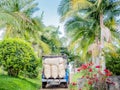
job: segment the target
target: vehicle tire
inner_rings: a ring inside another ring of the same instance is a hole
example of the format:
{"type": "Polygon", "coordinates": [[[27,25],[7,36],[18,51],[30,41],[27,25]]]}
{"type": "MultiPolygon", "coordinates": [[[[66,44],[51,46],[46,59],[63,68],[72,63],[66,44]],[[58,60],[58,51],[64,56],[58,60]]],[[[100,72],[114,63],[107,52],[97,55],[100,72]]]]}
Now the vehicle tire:
{"type": "Polygon", "coordinates": [[[65,88],[68,88],[68,83],[66,81],[65,88]]]}
{"type": "Polygon", "coordinates": [[[60,85],[61,88],[68,88],[68,83],[66,82],[61,82],[60,85]]]}
{"type": "Polygon", "coordinates": [[[47,83],[46,82],[42,82],[42,88],[45,88],[47,83]]]}

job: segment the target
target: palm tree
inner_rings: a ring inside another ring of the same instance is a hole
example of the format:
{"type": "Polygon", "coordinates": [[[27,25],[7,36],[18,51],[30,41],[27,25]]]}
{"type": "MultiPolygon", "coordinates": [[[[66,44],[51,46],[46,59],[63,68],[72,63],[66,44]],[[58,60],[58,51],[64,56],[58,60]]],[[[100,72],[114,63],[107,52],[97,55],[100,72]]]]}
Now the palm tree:
{"type": "Polygon", "coordinates": [[[40,37],[42,32],[43,32],[44,24],[43,26],[42,18],[41,20],[42,14],[41,17],[37,17],[35,18],[31,18],[32,14],[37,10],[38,10],[37,6],[37,2],[34,2],[37,0],[3,0],[1,1],[0,2],[0,26],[2,27],[6,27],[6,31],[5,38],[11,37],[13,38],[17,38],[15,37],[25,39],[26,41],[31,42],[33,46],[36,49],[34,50],[38,50],[37,53],[40,54],[43,52],[46,53],[50,53],[51,51],[48,45],[42,41],[40,37]]]}
{"type": "Polygon", "coordinates": [[[45,27],[43,33],[41,37],[43,41],[49,45],[51,49],[53,55],[54,54],[60,54],[60,48],[62,45],[61,41],[60,43],[59,33],[60,35],[59,28],[60,27],[49,26],[47,27],[45,27]]]}
{"type": "MultiPolygon", "coordinates": [[[[119,11],[119,7],[120,1],[118,0],[115,1],[111,0],[112,1],[108,0],[88,0],[90,1],[86,0],[66,0],[68,1],[62,0],[60,6],[58,10],[60,14],[61,15],[63,20],[67,18],[68,22],[66,23],[68,23],[66,27],[70,27],[68,30],[70,30],[71,27],[73,28],[71,29],[75,36],[76,34],[77,38],[78,39],[74,39],[74,42],[79,44],[79,43],[81,40],[81,35],[82,33],[82,37],[87,38],[86,36],[86,35],[84,34],[89,33],[91,33],[92,39],[93,38],[95,38],[96,32],[100,40],[100,32],[104,33],[106,29],[109,33],[108,38],[104,38],[106,37],[101,34],[102,36],[101,40],[103,41],[103,38],[107,39],[108,42],[110,39],[110,33],[109,29],[105,26],[106,25],[108,24],[105,22],[111,22],[113,19],[116,23],[116,19],[115,17],[117,14],[118,16],[120,12],[119,11]],[[79,16],[79,19],[75,20],[76,18],[75,14],[74,16],[72,15],[76,13],[77,16],[79,16]],[[87,19],[88,23],[92,23],[89,25],[83,22],[86,22],[87,19]],[[67,9],[67,10],[62,7],[66,7],[70,9],[67,9]],[[68,2],[66,3],[70,5],[67,5],[66,6],[65,2],[68,2]],[[83,26],[84,25],[84,29],[81,29],[83,26]],[[87,31],[85,28],[88,28],[87,31]],[[82,24],[80,23],[81,21],[82,23],[82,24]],[[104,15],[104,20],[103,18],[104,15]],[[105,25],[103,24],[105,23],[105,25]]],[[[90,43],[86,46],[88,47],[88,46],[90,43]]],[[[88,38],[89,40],[91,37],[88,38]]],[[[89,34],[87,34],[89,35],[91,34],[89,34]]]]}

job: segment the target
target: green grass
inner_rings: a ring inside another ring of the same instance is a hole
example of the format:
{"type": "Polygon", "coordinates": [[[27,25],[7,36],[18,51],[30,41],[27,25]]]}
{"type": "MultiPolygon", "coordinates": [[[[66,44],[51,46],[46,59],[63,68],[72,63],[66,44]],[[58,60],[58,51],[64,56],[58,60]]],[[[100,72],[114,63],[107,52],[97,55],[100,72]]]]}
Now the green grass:
{"type": "Polygon", "coordinates": [[[40,79],[30,79],[20,78],[16,78],[5,75],[0,75],[0,90],[39,90],[41,85],[40,82],[41,82],[40,79]]]}
{"type": "Polygon", "coordinates": [[[77,82],[78,78],[81,78],[82,74],[83,73],[75,73],[72,78],[72,82],[77,82]]]}

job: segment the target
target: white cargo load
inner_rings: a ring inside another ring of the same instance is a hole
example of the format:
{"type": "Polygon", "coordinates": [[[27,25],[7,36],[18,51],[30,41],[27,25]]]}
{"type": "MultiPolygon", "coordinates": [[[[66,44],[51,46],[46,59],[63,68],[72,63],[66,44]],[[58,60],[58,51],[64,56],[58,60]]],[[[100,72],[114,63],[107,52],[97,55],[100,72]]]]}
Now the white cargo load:
{"type": "Polygon", "coordinates": [[[67,62],[63,57],[51,57],[53,58],[49,57],[45,57],[47,58],[44,58],[43,62],[44,74],[46,78],[55,78],[53,79],[57,78],[61,78],[65,77],[66,61],[67,62]]]}

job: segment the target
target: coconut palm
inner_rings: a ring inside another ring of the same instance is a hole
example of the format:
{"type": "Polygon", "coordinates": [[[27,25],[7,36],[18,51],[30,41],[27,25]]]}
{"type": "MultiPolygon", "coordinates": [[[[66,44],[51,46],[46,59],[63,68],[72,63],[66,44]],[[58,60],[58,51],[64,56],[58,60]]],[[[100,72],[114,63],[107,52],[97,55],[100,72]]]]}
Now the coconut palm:
{"type": "Polygon", "coordinates": [[[50,53],[51,51],[48,45],[41,40],[40,37],[41,34],[43,30],[44,26],[41,18],[43,16],[35,18],[31,18],[31,15],[37,10],[38,10],[37,6],[37,2],[34,2],[37,0],[4,0],[0,1],[0,22],[1,27],[6,27],[6,31],[5,38],[11,37],[13,38],[17,38],[15,37],[25,39],[27,41],[32,43],[34,48],[35,48],[35,52],[37,49],[37,53],[41,53],[40,54],[43,52],[44,53],[50,53]]]}
{"type": "MultiPolygon", "coordinates": [[[[120,1],[118,0],[112,1],[114,0],[66,0],[68,1],[62,0],[60,6],[58,10],[60,14],[61,15],[63,20],[67,18],[68,21],[66,22],[68,23],[66,27],[70,27],[68,30],[72,30],[72,31],[77,37],[77,39],[74,39],[74,45],[75,43],[79,44],[81,40],[81,36],[87,39],[86,35],[84,34],[88,33],[92,33],[87,35],[91,35],[92,37],[87,38],[89,39],[94,37],[95,39],[95,35],[100,38],[100,31],[101,33],[105,33],[106,30],[108,35],[106,38],[105,35],[101,34],[102,36],[101,40],[103,41],[103,39],[107,39],[107,41],[110,41],[111,35],[110,31],[105,25],[109,26],[107,24],[108,20],[110,23],[113,19],[115,22],[117,21],[115,17],[120,14],[119,9],[120,11],[119,7],[120,1]],[[78,17],[79,15],[79,19],[75,20],[76,18],[75,13],[78,17]],[[63,7],[67,7],[70,9],[63,9],[63,7]],[[88,23],[92,23],[89,25],[85,23],[87,23],[86,21],[87,19],[88,23]],[[70,5],[63,4],[63,2],[68,2],[66,3],[70,5]],[[80,29],[83,27],[84,24],[84,29],[80,29]],[[80,23],[81,21],[82,23],[82,24],[80,23]],[[87,29],[87,30],[85,29],[86,27],[87,29]],[[72,26],[72,29],[70,29],[71,28],[72,26]],[[64,15],[63,13],[64,11],[64,15]]],[[[87,45],[88,44],[84,44],[88,46],[86,46],[87,48],[90,43],[87,45]]],[[[115,24],[113,26],[115,26],[116,22],[115,24]]],[[[112,28],[114,27],[110,27],[112,28]]]]}
{"type": "Polygon", "coordinates": [[[45,27],[43,33],[41,37],[43,41],[49,45],[52,51],[52,54],[60,54],[60,48],[62,45],[62,43],[60,41],[59,34],[60,34],[59,30],[59,26],[58,28],[53,26],[47,26],[49,27],[45,27]]]}

